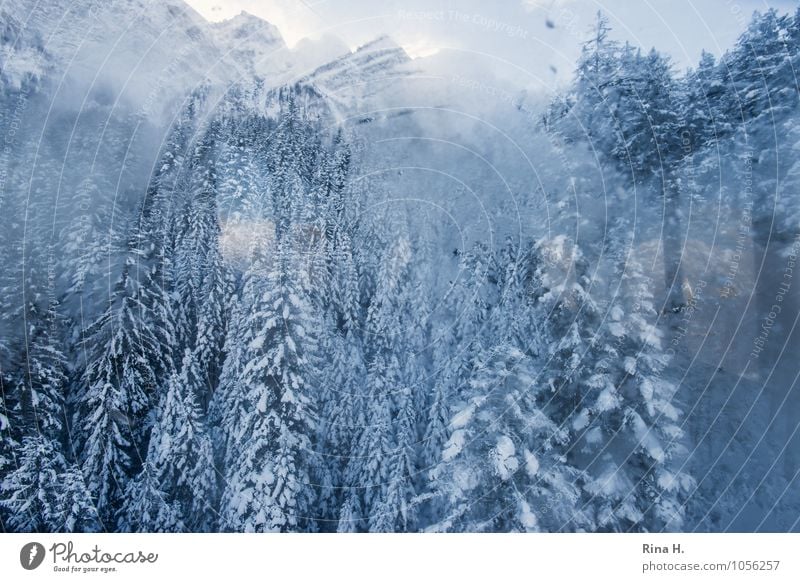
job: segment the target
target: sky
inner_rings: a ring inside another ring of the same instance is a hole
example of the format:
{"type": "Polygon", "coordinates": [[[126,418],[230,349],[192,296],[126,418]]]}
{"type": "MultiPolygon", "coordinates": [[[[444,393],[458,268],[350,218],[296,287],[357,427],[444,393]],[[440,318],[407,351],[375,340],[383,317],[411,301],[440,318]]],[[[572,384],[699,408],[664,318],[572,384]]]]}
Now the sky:
{"type": "Polygon", "coordinates": [[[460,52],[464,58],[483,61],[488,66],[508,69],[519,75],[529,75],[532,81],[563,81],[571,75],[583,41],[599,9],[610,18],[614,36],[648,50],[653,46],[670,55],[678,72],[697,63],[703,49],[719,56],[732,45],[747,23],[752,13],[773,7],[783,12],[794,10],[798,3],[794,0],[501,0],[494,2],[483,0],[186,0],[205,18],[216,21],[230,18],[243,10],[276,24],[290,48],[305,37],[318,38],[329,34],[340,38],[353,49],[385,32],[414,56],[425,56],[447,49],[460,52]]]}

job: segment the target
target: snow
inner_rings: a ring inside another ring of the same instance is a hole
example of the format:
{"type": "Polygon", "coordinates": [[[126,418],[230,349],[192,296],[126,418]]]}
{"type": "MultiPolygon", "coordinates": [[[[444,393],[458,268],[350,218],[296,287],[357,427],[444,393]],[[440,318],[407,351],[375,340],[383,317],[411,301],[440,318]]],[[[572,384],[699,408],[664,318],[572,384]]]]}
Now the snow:
{"type": "Polygon", "coordinates": [[[599,412],[604,412],[616,409],[620,403],[620,399],[613,387],[607,387],[601,392],[596,401],[595,406],[599,412]]]}
{"type": "Polygon", "coordinates": [[[618,498],[627,494],[630,489],[630,482],[625,478],[624,474],[616,464],[612,463],[607,463],[596,479],[586,485],[587,491],[593,495],[600,495],[610,498],[618,498]]]}
{"type": "Polygon", "coordinates": [[[526,449],[524,452],[525,464],[525,468],[527,473],[529,477],[533,478],[538,474],[539,468],[539,462],[537,458],[533,453],[526,449]]]}
{"type": "Polygon", "coordinates": [[[470,421],[476,410],[476,403],[471,403],[455,414],[450,422],[450,427],[454,429],[460,429],[465,427],[470,421]]]}
{"type": "Polygon", "coordinates": [[[594,445],[601,443],[603,438],[602,429],[599,427],[594,427],[585,433],[585,439],[587,444],[594,445]]]}
{"type": "Polygon", "coordinates": [[[254,351],[262,349],[266,340],[266,334],[262,332],[253,339],[249,344],[249,348],[254,351]]]}
{"type": "Polygon", "coordinates": [[[462,429],[454,431],[446,443],[442,455],[442,459],[446,462],[451,460],[461,453],[465,444],[466,435],[466,431],[462,429]]]}
{"type": "Polygon", "coordinates": [[[238,15],[227,20],[211,24],[210,32],[215,44],[219,49],[226,61],[236,66],[240,77],[245,78],[256,76],[272,81],[286,75],[292,65],[289,51],[278,29],[269,23],[244,11],[238,15]]]}
{"type": "Polygon", "coordinates": [[[654,385],[652,380],[648,378],[643,378],[639,384],[639,389],[643,399],[648,409],[648,413],[652,416],[655,412],[655,409],[653,401],[654,393],[654,385]]]}
{"type": "Polygon", "coordinates": [[[525,501],[521,501],[520,506],[520,517],[519,515],[520,522],[527,530],[534,531],[538,529],[538,521],[529,504],[525,501]]]}
{"type": "Polygon", "coordinates": [[[584,429],[589,423],[589,409],[584,409],[573,418],[572,424],[572,428],[576,431],[580,431],[584,429]]]}
{"type": "Polygon", "coordinates": [[[97,87],[111,86],[113,92],[120,95],[119,104],[159,118],[176,105],[175,100],[183,97],[187,87],[195,87],[207,78],[224,83],[230,80],[230,64],[221,62],[221,55],[211,38],[208,24],[202,17],[180,0],[153,2],[145,0],[127,0],[106,4],[97,4],[89,0],[54,0],[29,8],[24,2],[4,6],[16,18],[27,23],[22,34],[38,33],[45,42],[43,48],[49,56],[50,65],[67,74],[71,92],[66,95],[80,99],[97,87]]]}
{"type": "Polygon", "coordinates": [[[34,48],[14,48],[3,46],[0,50],[0,62],[2,66],[0,73],[10,86],[17,90],[21,89],[24,82],[32,79],[37,80],[43,78],[49,69],[49,61],[47,56],[34,48]]]}
{"type": "Polygon", "coordinates": [[[463,467],[459,466],[454,472],[453,478],[454,480],[454,485],[461,494],[468,492],[476,487],[480,484],[480,475],[475,469],[467,467],[463,467]]]}
{"type": "Polygon", "coordinates": [[[678,481],[673,474],[667,471],[660,471],[658,475],[657,482],[660,488],[667,491],[673,491],[678,485],[678,481]]]}
{"type": "Polygon", "coordinates": [[[650,457],[658,462],[663,462],[665,457],[665,453],[658,439],[640,416],[636,412],[628,411],[628,416],[633,425],[634,435],[638,442],[647,452],[650,457]]]}
{"type": "Polygon", "coordinates": [[[519,467],[519,462],[515,455],[515,447],[513,441],[507,436],[504,435],[498,438],[496,445],[490,454],[491,460],[496,473],[502,480],[507,480],[516,472],[519,467]]]}
{"type": "Polygon", "coordinates": [[[268,407],[267,408],[268,402],[267,391],[264,391],[260,397],[256,405],[256,410],[261,414],[266,414],[268,407]]]}
{"type": "MultiPolygon", "coordinates": [[[[614,93],[613,108],[624,127],[632,121],[653,121],[651,139],[623,144],[633,154],[622,163],[608,116],[596,114],[607,96],[572,86],[563,119],[545,134],[542,115],[549,102],[453,50],[414,60],[388,36],[350,51],[336,36],[305,40],[290,50],[274,26],[245,12],[223,23],[209,24],[180,1],[122,0],[98,5],[90,0],[9,3],[0,9],[0,94],[17,135],[2,177],[4,312],[0,313],[0,346],[15,407],[19,378],[29,378],[31,399],[46,434],[52,408],[73,418],[75,451],[90,490],[68,493],[79,508],[126,505],[125,517],[102,515],[109,531],[177,512],[166,499],[188,487],[195,502],[181,519],[204,513],[203,501],[222,499],[205,520],[238,530],[303,529],[297,514],[328,512],[319,523],[335,523],[338,510],[353,518],[349,528],[477,530],[496,527],[490,516],[513,513],[514,529],[790,528],[797,495],[790,489],[792,452],[785,428],[796,415],[790,398],[777,410],[794,362],[749,358],[752,341],[733,341],[760,322],[756,228],[762,223],[741,206],[741,183],[753,183],[753,196],[776,191],[770,166],[782,175],[768,277],[779,276],[796,254],[791,236],[800,145],[793,91],[778,75],[769,97],[781,102],[764,143],[765,110],[748,121],[758,162],[741,171],[744,135],[728,111],[733,84],[757,110],[766,95],[730,55],[714,74],[721,97],[709,98],[722,122],[715,155],[705,144],[692,151],[695,164],[671,160],[677,184],[683,189],[671,220],[652,176],[648,144],[666,129],[641,112],[693,116],[680,78],[670,99],[659,97],[666,84],[634,54],[618,63],[623,47],[610,42],[609,76],[626,73],[625,82],[653,82],[652,104],[614,93]],[[683,311],[664,309],[666,238],[678,234],[682,288],[692,305],[683,311]],[[336,508],[329,499],[314,499],[307,483],[326,483],[349,498],[336,508]],[[327,238],[328,227],[348,239],[348,265],[327,238]],[[320,203],[321,185],[344,178],[345,186],[320,203]],[[58,298],[58,322],[47,321],[48,293],[58,298]],[[322,226],[299,243],[285,233],[322,226]],[[765,370],[779,375],[770,380],[769,397],[758,383],[765,370]],[[196,232],[192,221],[206,207],[209,220],[196,232]],[[219,303],[214,323],[199,316],[219,303]],[[636,182],[620,166],[636,165],[636,182]]],[[[57,438],[40,450],[62,463],[57,438]]],[[[0,430],[27,430],[0,414],[0,430]]],[[[794,346],[791,335],[770,336],[774,345],[794,346]]],[[[76,467],[60,466],[54,474],[79,478],[76,467]]],[[[22,473],[0,478],[22,490],[22,473]]],[[[793,296],[777,298],[788,314],[793,296]]],[[[770,333],[787,334],[783,318],[770,333]]]]}
{"type": "Polygon", "coordinates": [[[612,322],[608,327],[611,334],[615,337],[625,337],[625,327],[621,324],[617,322],[612,322]]]}

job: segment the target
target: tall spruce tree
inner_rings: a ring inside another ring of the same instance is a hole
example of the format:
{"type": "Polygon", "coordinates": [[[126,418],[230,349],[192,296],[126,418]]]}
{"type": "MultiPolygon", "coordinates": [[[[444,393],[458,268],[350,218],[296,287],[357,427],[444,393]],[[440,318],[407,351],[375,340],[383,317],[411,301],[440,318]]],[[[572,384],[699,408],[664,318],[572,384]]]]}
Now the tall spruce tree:
{"type": "Polygon", "coordinates": [[[249,531],[295,531],[313,528],[313,491],[310,478],[314,459],[310,437],[316,425],[314,365],[316,361],[315,340],[310,334],[315,322],[307,287],[299,274],[303,267],[287,238],[280,241],[269,264],[266,281],[242,297],[246,309],[242,314],[247,342],[243,347],[243,367],[238,381],[244,386],[245,416],[238,420],[240,438],[226,477],[226,489],[222,499],[221,518],[224,528],[249,531]]]}

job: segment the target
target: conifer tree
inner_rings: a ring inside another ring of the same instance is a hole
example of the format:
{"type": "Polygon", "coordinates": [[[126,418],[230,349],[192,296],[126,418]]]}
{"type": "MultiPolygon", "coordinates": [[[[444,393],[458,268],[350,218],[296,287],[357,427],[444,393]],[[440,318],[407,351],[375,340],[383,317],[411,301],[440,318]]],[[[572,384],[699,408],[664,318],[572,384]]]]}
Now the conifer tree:
{"type": "Polygon", "coordinates": [[[100,318],[95,322],[87,335],[87,341],[91,347],[89,362],[80,380],[80,390],[76,397],[75,429],[81,452],[82,467],[90,490],[97,500],[98,509],[104,521],[114,519],[128,479],[137,467],[144,436],[147,432],[149,404],[156,396],[162,367],[153,364],[154,360],[161,364],[165,350],[168,354],[172,348],[159,342],[151,324],[150,313],[135,289],[127,272],[121,280],[114,298],[100,318]]]}
{"type": "Polygon", "coordinates": [[[136,478],[129,481],[126,487],[125,496],[125,504],[120,508],[118,516],[118,529],[127,532],[167,533],[177,533],[189,530],[181,518],[181,512],[167,500],[167,496],[158,486],[153,469],[149,464],[145,463],[136,478]]]}
{"type": "Polygon", "coordinates": [[[216,499],[216,481],[210,437],[200,405],[199,396],[205,390],[198,363],[187,348],[179,371],[172,374],[159,407],[159,418],[151,433],[147,458],[151,477],[165,495],[166,500],[182,518],[182,522],[192,531],[211,531],[214,522],[213,511],[216,499]]]}
{"type": "Polygon", "coordinates": [[[275,252],[263,288],[253,289],[255,295],[243,297],[245,324],[244,364],[239,380],[244,387],[247,410],[243,419],[239,419],[241,438],[226,476],[227,489],[223,495],[221,515],[223,527],[251,531],[295,531],[313,528],[313,493],[310,477],[314,460],[310,437],[316,426],[314,365],[316,361],[315,342],[310,332],[315,322],[307,290],[298,274],[299,263],[286,240],[281,240],[275,252]]]}
{"type": "Polygon", "coordinates": [[[1,504],[7,515],[6,526],[11,532],[52,532],[97,531],[100,527],[99,517],[84,482],[83,475],[67,463],[56,442],[41,434],[24,437],[17,452],[14,470],[5,477],[0,485],[1,504]]]}

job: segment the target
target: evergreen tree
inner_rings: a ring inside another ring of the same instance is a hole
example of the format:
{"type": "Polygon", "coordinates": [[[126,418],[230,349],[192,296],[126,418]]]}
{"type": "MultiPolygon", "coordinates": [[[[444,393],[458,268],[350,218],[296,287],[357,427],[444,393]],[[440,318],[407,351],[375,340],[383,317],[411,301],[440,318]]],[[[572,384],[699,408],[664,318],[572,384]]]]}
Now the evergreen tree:
{"type": "Polygon", "coordinates": [[[103,233],[103,225],[107,223],[103,205],[99,202],[104,199],[100,189],[109,187],[100,177],[90,176],[81,181],[73,196],[72,209],[79,211],[61,233],[62,251],[68,263],[62,266],[61,272],[70,278],[67,282],[67,295],[79,295],[82,300],[88,301],[93,295],[93,287],[103,275],[103,269],[100,259],[109,253],[107,237],[103,233]]]}
{"type": "Polygon", "coordinates": [[[145,463],[142,470],[136,478],[128,482],[125,493],[126,502],[120,509],[118,517],[118,527],[121,531],[132,532],[163,533],[173,533],[186,531],[187,527],[182,520],[180,511],[167,501],[167,496],[158,486],[151,466],[145,463]]]}
{"type": "MultiPolygon", "coordinates": [[[[663,351],[662,333],[652,324],[656,317],[651,285],[634,260],[628,262],[615,305],[602,305],[586,290],[592,288],[601,295],[601,282],[588,276],[588,266],[577,249],[565,250],[561,241],[539,241],[537,248],[541,261],[536,273],[539,282],[534,295],[540,308],[551,314],[549,330],[553,339],[549,351],[549,362],[542,378],[553,392],[544,409],[560,428],[569,431],[565,455],[571,465],[585,472],[583,489],[590,497],[581,501],[581,510],[592,515],[589,527],[608,530],[646,529],[656,527],[679,528],[682,522],[681,500],[693,485],[692,480],[679,470],[684,453],[681,430],[678,425],[679,411],[672,401],[676,386],[662,374],[668,360],[663,351]],[[554,261],[570,255],[576,278],[569,292],[560,287],[553,293],[551,271],[554,261]]],[[[584,528],[587,524],[574,518],[560,526],[565,529],[584,528]]]]}
{"type": "Polygon", "coordinates": [[[209,423],[213,428],[215,447],[217,451],[217,463],[224,475],[229,470],[235,453],[243,438],[243,425],[239,420],[245,416],[250,407],[246,400],[247,387],[240,382],[246,363],[247,345],[253,339],[248,337],[250,332],[247,321],[245,305],[249,305],[259,291],[258,279],[253,277],[253,269],[246,275],[241,297],[234,295],[230,315],[230,320],[224,346],[224,361],[220,377],[219,386],[214,395],[209,408],[209,423]]]}
{"type": "Polygon", "coordinates": [[[127,482],[136,465],[146,431],[150,399],[155,397],[161,370],[152,364],[151,354],[160,360],[164,350],[171,350],[171,346],[161,344],[145,316],[149,313],[126,273],[105,313],[95,322],[87,335],[92,351],[89,361],[80,381],[80,390],[75,403],[76,411],[75,424],[77,439],[80,444],[82,466],[90,491],[96,496],[98,509],[104,521],[114,519],[127,482]]]}
{"type": "Polygon", "coordinates": [[[195,331],[198,325],[199,313],[206,300],[201,294],[201,288],[210,268],[208,261],[216,259],[212,255],[219,239],[219,229],[216,202],[216,179],[214,167],[208,156],[209,145],[207,135],[203,143],[196,148],[190,169],[191,175],[188,198],[180,218],[175,251],[176,287],[178,302],[185,316],[185,329],[180,332],[179,344],[193,349],[196,340],[195,331]]]}
{"type": "Polygon", "coordinates": [[[35,325],[30,325],[30,347],[27,354],[26,381],[21,385],[20,406],[21,420],[28,434],[39,433],[51,440],[60,441],[66,425],[65,391],[67,386],[67,360],[59,344],[62,330],[60,320],[53,305],[35,325]]]}
{"type": "Polygon", "coordinates": [[[199,403],[199,394],[203,393],[204,387],[198,364],[191,352],[187,348],[180,370],[172,375],[160,406],[160,416],[151,433],[147,457],[150,476],[165,494],[166,500],[182,518],[182,522],[192,531],[211,531],[214,521],[213,512],[216,496],[216,486],[211,441],[199,403]]]}
{"type": "Polygon", "coordinates": [[[66,422],[66,410],[64,394],[67,387],[67,361],[59,345],[62,328],[54,304],[41,315],[41,320],[30,326],[30,348],[28,352],[25,379],[16,387],[19,395],[18,425],[17,432],[21,436],[19,445],[14,445],[16,463],[8,466],[0,485],[0,503],[9,515],[7,526],[14,531],[95,531],[100,528],[97,513],[80,471],[67,461],[64,449],[66,422]]]}
{"type": "Polygon", "coordinates": [[[469,398],[450,420],[452,433],[443,450],[443,463],[436,469],[437,493],[446,505],[444,517],[430,528],[435,531],[556,531],[572,517],[579,528],[588,526],[589,521],[579,509],[581,472],[564,462],[560,449],[568,436],[543,411],[536,401],[544,387],[537,387],[534,363],[517,348],[504,342],[481,356],[470,380],[469,398]]]}
{"type": "Polygon", "coordinates": [[[681,138],[685,124],[681,109],[681,88],[674,78],[669,60],[655,50],[644,56],[629,45],[622,45],[608,39],[610,30],[606,18],[599,14],[592,39],[584,45],[573,87],[566,101],[567,106],[552,114],[547,127],[573,141],[586,141],[602,162],[613,164],[628,180],[628,187],[643,188],[663,212],[664,310],[667,314],[678,312],[685,306],[681,291],[684,280],[682,255],[681,204],[681,186],[678,175],[687,153],[681,138]]]}
{"type": "Polygon", "coordinates": [[[366,423],[365,413],[366,399],[361,386],[366,375],[360,341],[355,331],[342,334],[334,330],[328,337],[324,352],[330,355],[330,362],[327,367],[322,386],[324,391],[321,395],[322,406],[318,427],[317,444],[319,449],[324,452],[324,460],[315,476],[315,482],[322,485],[329,479],[327,486],[319,486],[317,504],[328,523],[335,524],[344,498],[347,494],[345,487],[345,472],[358,435],[366,423]]]}
{"type": "Polygon", "coordinates": [[[232,290],[232,283],[223,263],[218,244],[212,248],[207,256],[207,270],[201,284],[200,295],[203,299],[199,313],[194,357],[200,369],[200,376],[203,380],[203,390],[199,395],[201,405],[206,408],[218,384],[223,362],[223,350],[227,324],[227,305],[230,301],[232,290]]]}
{"type": "MultiPolygon", "coordinates": [[[[364,427],[350,457],[345,476],[346,491],[338,528],[339,532],[354,531],[371,531],[373,526],[381,524],[386,517],[392,517],[392,508],[385,505],[390,476],[389,468],[391,460],[396,456],[397,452],[394,440],[389,392],[392,388],[386,385],[380,375],[371,375],[369,379],[370,391],[368,398],[369,406],[364,427]]],[[[375,366],[383,368],[383,362],[375,362],[375,366]]]]}
{"type": "MultiPolygon", "coordinates": [[[[9,420],[9,414],[6,408],[4,396],[3,395],[4,389],[0,390],[0,436],[3,436],[0,440],[0,477],[1,479],[12,466],[12,453],[18,445],[13,440],[11,434],[11,428],[9,420]]],[[[0,388],[4,388],[4,381],[0,377],[0,388]]]]}
{"type": "Polygon", "coordinates": [[[67,464],[55,441],[42,434],[24,437],[17,453],[15,470],[8,474],[0,485],[2,496],[0,503],[7,514],[5,521],[9,530],[19,532],[49,532],[98,531],[100,525],[99,516],[80,472],[67,464]]]}
{"type": "MultiPolygon", "coordinates": [[[[413,389],[416,376],[410,346],[406,338],[416,323],[408,316],[410,307],[406,290],[409,284],[410,246],[408,239],[401,236],[390,248],[384,258],[376,292],[369,309],[368,320],[370,343],[367,383],[369,409],[366,414],[366,423],[357,442],[346,472],[346,483],[351,499],[344,501],[351,510],[348,518],[360,520],[359,528],[366,526],[371,531],[387,531],[412,530],[416,527],[410,511],[415,496],[416,458],[416,412],[413,407],[413,389]]],[[[344,524],[345,529],[352,524],[344,524]]]]}
{"type": "Polygon", "coordinates": [[[441,451],[441,460],[432,470],[434,500],[442,506],[431,512],[438,519],[427,528],[436,531],[555,531],[572,517],[580,528],[589,527],[590,521],[579,506],[583,476],[581,471],[566,462],[561,448],[568,442],[568,433],[550,418],[547,400],[548,385],[539,372],[547,338],[537,331],[530,277],[534,259],[507,244],[497,262],[504,268],[496,275],[500,292],[482,327],[482,339],[472,359],[465,386],[451,396],[453,413],[448,422],[449,436],[441,451]]]}

